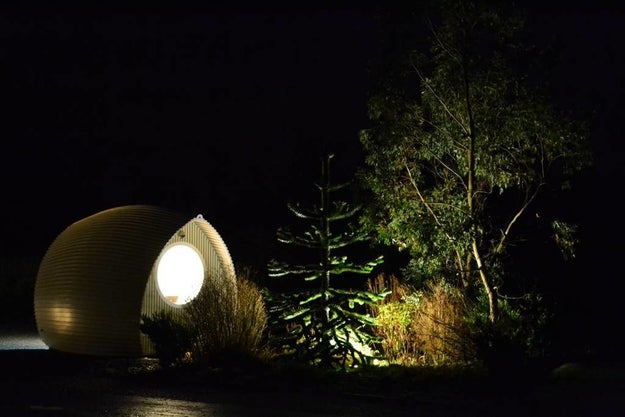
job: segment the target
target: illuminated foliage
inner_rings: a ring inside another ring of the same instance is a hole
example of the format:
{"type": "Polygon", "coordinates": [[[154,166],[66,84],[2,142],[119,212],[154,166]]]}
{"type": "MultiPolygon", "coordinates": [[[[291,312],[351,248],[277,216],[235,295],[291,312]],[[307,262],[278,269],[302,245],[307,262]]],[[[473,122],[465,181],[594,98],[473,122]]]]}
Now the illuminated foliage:
{"type": "Polygon", "coordinates": [[[342,251],[360,242],[365,242],[370,239],[363,231],[350,226],[337,233],[338,225],[348,223],[360,209],[342,201],[332,201],[331,194],[344,188],[348,184],[334,185],[330,183],[329,167],[332,154],[322,159],[322,180],[317,186],[320,192],[320,204],[310,209],[291,204],[287,207],[295,216],[309,224],[304,233],[298,234],[284,228],[279,229],[277,235],[280,242],[314,253],[314,261],[306,264],[279,262],[273,259],[269,265],[269,274],[273,277],[293,276],[303,283],[319,284],[302,291],[275,293],[268,296],[275,338],[281,349],[301,360],[315,365],[344,368],[368,363],[376,356],[371,347],[375,339],[369,330],[375,323],[366,308],[385,297],[385,292],[375,293],[369,291],[333,286],[332,278],[357,274],[367,275],[382,262],[382,257],[364,263],[354,262],[342,251]]]}
{"type": "MultiPolygon", "coordinates": [[[[389,78],[369,102],[370,128],[362,131],[360,137],[365,152],[366,164],[360,175],[375,199],[362,220],[383,243],[408,251],[412,259],[409,270],[415,282],[422,283],[431,279],[444,279],[467,290],[467,294],[483,294],[487,299],[489,321],[497,321],[500,291],[506,287],[507,272],[505,261],[510,247],[523,241],[531,220],[538,221],[541,198],[569,186],[571,176],[591,163],[586,128],[566,118],[532,85],[524,71],[528,51],[519,41],[524,20],[517,16],[472,2],[443,1],[436,22],[430,21],[431,48],[425,53],[410,53],[405,68],[396,79],[389,78]]],[[[556,225],[556,243],[564,244],[566,255],[572,256],[575,229],[564,222],[545,219],[546,224],[556,225]]]]}

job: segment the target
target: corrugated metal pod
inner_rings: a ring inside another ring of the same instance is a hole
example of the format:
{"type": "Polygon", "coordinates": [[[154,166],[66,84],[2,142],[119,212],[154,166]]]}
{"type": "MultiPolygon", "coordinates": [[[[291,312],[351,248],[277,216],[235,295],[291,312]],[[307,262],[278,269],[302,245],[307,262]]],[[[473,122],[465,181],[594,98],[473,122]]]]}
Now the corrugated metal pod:
{"type": "Polygon", "coordinates": [[[191,219],[176,212],[153,206],[133,205],[114,208],[94,214],[67,227],[50,245],[40,264],[35,285],[34,300],[35,317],[40,337],[49,348],[65,352],[90,355],[135,357],[154,354],[153,346],[139,328],[141,317],[163,311],[180,313],[186,303],[200,292],[212,286],[202,285],[209,280],[235,280],[234,268],[228,249],[217,231],[200,215],[191,219]],[[182,257],[182,263],[176,263],[176,257],[182,257]]]}

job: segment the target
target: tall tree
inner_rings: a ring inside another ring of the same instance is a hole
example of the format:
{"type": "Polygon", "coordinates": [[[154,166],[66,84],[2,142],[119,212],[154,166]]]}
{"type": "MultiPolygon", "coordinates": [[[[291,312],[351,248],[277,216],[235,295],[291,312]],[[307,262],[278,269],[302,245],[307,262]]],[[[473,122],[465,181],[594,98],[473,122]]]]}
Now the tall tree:
{"type": "Polygon", "coordinates": [[[563,116],[535,86],[530,85],[528,74],[523,72],[527,49],[519,42],[524,19],[494,8],[489,2],[443,1],[436,19],[426,19],[432,47],[427,51],[410,53],[398,84],[388,80],[369,101],[370,128],[361,131],[360,139],[365,151],[365,166],[359,175],[373,195],[374,203],[363,218],[383,242],[409,251],[411,255],[411,270],[416,279],[444,278],[487,297],[488,303],[488,318],[493,324],[499,317],[499,297],[505,292],[508,275],[504,261],[512,244],[519,243],[531,218],[548,221],[553,228],[553,236],[569,254],[574,240],[574,226],[558,219],[541,217],[538,205],[542,197],[568,186],[571,175],[591,163],[586,131],[583,126],[563,116]]]}
{"type": "Polygon", "coordinates": [[[334,279],[341,275],[357,274],[367,275],[383,261],[381,257],[365,262],[354,262],[343,252],[347,248],[371,240],[369,236],[349,222],[362,208],[333,198],[332,194],[346,187],[348,183],[336,185],[330,182],[330,162],[334,155],[329,154],[322,158],[321,181],[316,184],[319,191],[319,204],[307,209],[297,204],[289,204],[288,208],[296,217],[308,223],[306,230],[302,233],[296,233],[284,228],[278,229],[278,240],[283,243],[312,252],[314,261],[307,263],[289,263],[272,260],[269,265],[269,275],[273,277],[299,277],[301,281],[297,291],[271,294],[269,298],[270,311],[280,344],[299,358],[316,365],[345,367],[368,363],[376,354],[371,348],[375,339],[370,332],[370,326],[375,325],[375,320],[370,316],[366,307],[374,304],[384,298],[385,293],[377,294],[363,290],[359,290],[333,285],[334,279]],[[301,289],[304,282],[318,283],[316,288],[301,289]],[[340,223],[347,226],[340,229],[340,223]]]}

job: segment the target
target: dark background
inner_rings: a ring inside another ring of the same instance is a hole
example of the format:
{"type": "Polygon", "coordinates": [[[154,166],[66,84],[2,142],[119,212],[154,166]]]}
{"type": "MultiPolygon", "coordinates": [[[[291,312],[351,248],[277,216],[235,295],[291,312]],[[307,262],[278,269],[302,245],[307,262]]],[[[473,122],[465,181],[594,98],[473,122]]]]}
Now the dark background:
{"type": "Polygon", "coordinates": [[[325,149],[337,153],[334,169],[336,179],[349,179],[360,160],[360,149],[356,133],[366,124],[367,64],[374,50],[376,30],[372,14],[357,10],[214,8],[191,7],[183,10],[158,7],[144,9],[32,8],[15,7],[0,11],[0,78],[3,149],[1,163],[4,199],[4,252],[41,254],[58,234],[72,222],[104,209],[125,204],[154,204],[187,212],[192,216],[200,213],[220,231],[235,259],[250,263],[262,263],[275,239],[275,230],[287,214],[286,202],[302,193],[317,193],[312,184],[319,174],[319,157],[325,149]]]}
{"type": "MultiPolygon", "coordinates": [[[[275,229],[294,221],[285,204],[314,196],[320,156],[327,150],[336,154],[332,170],[337,182],[350,179],[363,160],[357,132],[367,127],[366,100],[376,80],[372,69],[410,43],[406,10],[369,6],[290,7],[271,3],[266,7],[243,4],[204,6],[192,2],[183,8],[159,4],[118,7],[56,6],[23,2],[0,6],[0,175],[2,179],[2,235],[0,253],[3,259],[40,258],[57,235],[73,222],[105,209],[126,204],[155,204],[194,215],[201,214],[221,233],[236,263],[262,268],[276,252],[275,229]]],[[[571,313],[571,329],[587,339],[623,328],[623,315],[620,308],[623,274],[619,261],[623,251],[622,190],[625,177],[623,133],[624,99],[624,12],[596,1],[583,4],[549,2],[549,6],[530,4],[528,21],[534,43],[550,55],[542,76],[557,106],[590,123],[595,162],[593,169],[576,180],[576,192],[561,203],[561,210],[581,223],[582,243],[575,265],[554,275],[554,288],[566,289],[562,302],[571,313]]]]}

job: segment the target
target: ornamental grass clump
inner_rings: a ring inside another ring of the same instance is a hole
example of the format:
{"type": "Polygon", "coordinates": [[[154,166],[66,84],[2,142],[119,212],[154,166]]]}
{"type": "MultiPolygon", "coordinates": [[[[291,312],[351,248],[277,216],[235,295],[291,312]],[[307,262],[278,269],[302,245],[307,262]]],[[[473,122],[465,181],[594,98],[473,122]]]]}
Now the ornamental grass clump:
{"type": "Polygon", "coordinates": [[[422,353],[421,361],[427,365],[458,365],[474,361],[475,352],[467,323],[465,319],[468,313],[462,294],[458,289],[450,285],[444,280],[428,282],[421,298],[413,325],[422,353]]]}
{"type": "Polygon", "coordinates": [[[225,278],[211,280],[204,283],[204,287],[197,297],[187,304],[179,315],[163,312],[142,319],[141,329],[155,345],[155,349],[161,365],[172,366],[184,363],[199,364],[207,364],[213,366],[227,365],[225,361],[253,360],[264,357],[263,342],[267,325],[267,315],[264,300],[259,289],[249,275],[249,271],[237,277],[236,282],[225,278]]]}
{"type": "Polygon", "coordinates": [[[221,280],[212,291],[203,291],[185,310],[186,321],[190,324],[194,338],[191,350],[191,357],[194,362],[214,362],[227,357],[245,357],[252,358],[262,354],[262,344],[267,326],[267,316],[264,300],[256,284],[248,277],[238,277],[235,284],[229,280],[221,280]]]}
{"type": "Polygon", "coordinates": [[[467,312],[461,292],[443,281],[430,281],[423,290],[416,290],[411,286],[402,282],[393,275],[387,277],[381,274],[367,283],[372,292],[379,288],[390,288],[392,292],[390,296],[372,308],[372,314],[377,318],[376,334],[381,340],[381,350],[388,363],[406,366],[445,366],[465,364],[474,360],[475,351],[465,317],[467,312]]]}
{"type": "Polygon", "coordinates": [[[380,348],[386,361],[390,364],[411,365],[416,365],[420,352],[420,348],[413,323],[418,305],[419,298],[411,287],[399,281],[394,275],[387,276],[379,274],[374,278],[368,279],[367,284],[368,290],[374,293],[386,288],[391,292],[387,298],[371,307],[371,313],[377,320],[377,324],[374,328],[374,332],[380,340],[380,348]]]}

